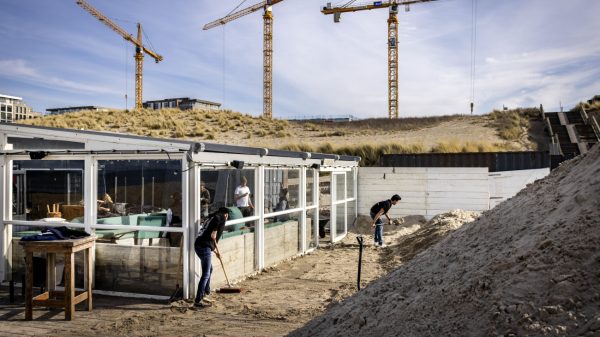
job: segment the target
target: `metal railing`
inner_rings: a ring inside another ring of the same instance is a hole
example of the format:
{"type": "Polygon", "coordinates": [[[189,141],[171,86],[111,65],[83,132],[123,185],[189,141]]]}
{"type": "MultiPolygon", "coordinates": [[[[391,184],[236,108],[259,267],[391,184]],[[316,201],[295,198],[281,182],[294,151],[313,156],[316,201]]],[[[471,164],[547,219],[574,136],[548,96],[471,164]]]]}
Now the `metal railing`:
{"type": "Polygon", "coordinates": [[[589,116],[585,110],[585,109],[582,105],[581,109],[581,113],[582,117],[583,118],[585,123],[591,125],[597,140],[600,141],[600,127],[594,116],[589,116]]]}

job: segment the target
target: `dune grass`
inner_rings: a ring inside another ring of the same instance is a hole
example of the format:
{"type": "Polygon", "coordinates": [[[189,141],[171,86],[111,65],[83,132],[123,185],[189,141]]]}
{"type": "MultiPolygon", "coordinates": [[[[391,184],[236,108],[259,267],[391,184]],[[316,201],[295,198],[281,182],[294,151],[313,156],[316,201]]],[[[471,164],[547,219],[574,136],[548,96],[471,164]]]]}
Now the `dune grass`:
{"type": "MultiPolygon", "coordinates": [[[[109,131],[161,138],[192,138],[200,140],[217,140],[222,139],[221,135],[233,132],[241,139],[250,139],[268,137],[276,140],[271,147],[277,148],[279,140],[295,136],[295,133],[310,134],[314,137],[325,140],[332,137],[346,137],[350,139],[354,135],[363,135],[373,130],[382,131],[390,131],[413,130],[437,126],[441,123],[460,119],[481,118],[460,115],[416,118],[404,118],[392,120],[386,118],[370,119],[341,123],[291,121],[256,117],[228,110],[188,110],[170,109],[156,110],[144,109],[137,111],[112,110],[107,112],[88,111],[50,116],[22,121],[23,124],[28,124],[61,128],[109,131]]],[[[426,147],[422,144],[402,144],[394,143],[373,145],[364,143],[341,146],[335,146],[328,142],[313,144],[297,144],[286,145],[278,148],[295,151],[329,153],[362,157],[359,165],[366,166],[378,165],[380,156],[385,154],[482,152],[506,151],[515,150],[512,146],[506,144],[463,142],[457,141],[440,142],[431,147],[426,147]]],[[[518,139],[522,130],[528,127],[528,116],[535,114],[535,110],[519,109],[507,111],[494,111],[489,116],[490,124],[497,129],[502,138],[509,140],[518,139]]]]}
{"type": "Polygon", "coordinates": [[[496,129],[500,138],[510,141],[518,141],[527,136],[530,126],[529,119],[539,117],[541,113],[540,108],[517,108],[519,109],[505,110],[495,110],[488,115],[490,120],[489,125],[496,129]]]}
{"type": "Polygon", "coordinates": [[[379,165],[380,157],[385,154],[406,154],[429,153],[455,153],[478,152],[495,152],[514,151],[515,149],[512,145],[505,143],[492,144],[484,142],[478,143],[469,142],[463,143],[456,141],[449,141],[447,142],[440,142],[430,148],[427,148],[421,144],[404,144],[392,143],[379,145],[365,144],[360,144],[347,146],[335,147],[331,143],[326,143],[314,146],[309,144],[289,144],[280,148],[284,150],[307,152],[329,153],[342,155],[357,156],[361,158],[359,166],[375,166],[379,165]]]}

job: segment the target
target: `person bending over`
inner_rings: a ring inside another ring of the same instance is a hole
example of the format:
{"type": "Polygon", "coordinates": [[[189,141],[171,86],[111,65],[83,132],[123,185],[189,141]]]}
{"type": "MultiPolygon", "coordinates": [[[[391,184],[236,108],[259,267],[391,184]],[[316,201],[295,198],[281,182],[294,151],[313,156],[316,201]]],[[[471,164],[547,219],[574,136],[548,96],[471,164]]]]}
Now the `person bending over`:
{"type": "Polygon", "coordinates": [[[199,307],[210,306],[213,301],[206,297],[210,293],[210,280],[213,269],[211,260],[213,251],[220,259],[220,255],[217,248],[217,243],[221,237],[224,229],[225,224],[228,218],[228,208],[222,207],[217,210],[211,218],[210,216],[200,229],[194,244],[194,248],[197,255],[200,260],[201,264],[202,273],[199,281],[195,299],[194,306],[199,307]]]}
{"type": "Polygon", "coordinates": [[[383,234],[383,223],[381,219],[382,215],[385,215],[389,222],[392,222],[387,213],[393,205],[396,205],[401,199],[400,195],[395,194],[389,199],[381,201],[377,203],[372,206],[370,211],[370,215],[372,219],[371,226],[375,228],[374,238],[375,246],[385,247],[382,236],[383,234]]]}

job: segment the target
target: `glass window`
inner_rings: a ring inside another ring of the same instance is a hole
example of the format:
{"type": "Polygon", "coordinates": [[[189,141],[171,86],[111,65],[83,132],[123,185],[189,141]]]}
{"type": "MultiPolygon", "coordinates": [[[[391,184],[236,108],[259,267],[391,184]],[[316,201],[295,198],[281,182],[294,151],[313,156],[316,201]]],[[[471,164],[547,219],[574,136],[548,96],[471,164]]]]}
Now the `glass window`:
{"type": "Polygon", "coordinates": [[[330,235],[330,231],[331,201],[331,172],[319,172],[319,215],[318,219],[319,231],[319,236],[322,240],[326,241],[331,239],[330,235]]]}
{"type": "Polygon", "coordinates": [[[347,203],[347,226],[348,228],[352,228],[355,223],[356,219],[356,209],[357,201],[355,200],[347,203]]]}
{"type": "Polygon", "coordinates": [[[265,266],[279,262],[285,259],[296,255],[301,249],[301,229],[299,221],[300,211],[269,218],[265,218],[264,246],[265,266]]]}
{"type": "Polygon", "coordinates": [[[70,161],[44,160],[13,161],[13,219],[34,221],[52,217],[63,218],[68,221],[83,222],[83,182],[84,162],[80,160],[70,161]]]}
{"type": "Polygon", "coordinates": [[[347,197],[348,199],[355,198],[354,184],[355,180],[355,170],[354,168],[347,172],[346,173],[346,183],[347,197]]]}
{"type": "Polygon", "coordinates": [[[314,171],[316,170],[310,168],[306,170],[306,205],[309,206],[314,205],[314,171]]]}
{"type": "MultiPolygon", "coordinates": [[[[182,222],[182,203],[181,162],[177,160],[111,160],[98,162],[97,224],[101,224],[157,227],[170,226],[180,227],[182,222]]],[[[153,242],[161,242],[165,245],[177,245],[181,238],[181,233],[162,233],[158,231],[137,231],[133,227],[131,230],[123,229],[116,230],[108,229],[99,229],[95,231],[101,242],[114,242],[128,244],[153,244],[153,242]]]]}
{"type": "Polygon", "coordinates": [[[230,220],[234,220],[243,217],[254,216],[255,176],[254,169],[235,169],[231,168],[219,169],[209,169],[202,168],[201,173],[201,185],[203,182],[210,198],[207,204],[202,205],[203,212],[211,213],[222,207],[226,207],[230,208],[230,220]]]}
{"type": "Polygon", "coordinates": [[[299,207],[299,180],[300,169],[275,168],[277,169],[265,169],[265,214],[282,211],[299,207]]]}
{"type": "Polygon", "coordinates": [[[347,199],[346,198],[346,189],[345,182],[346,178],[344,173],[337,173],[339,174],[335,174],[336,194],[336,201],[343,200],[347,199]]]}
{"type": "Polygon", "coordinates": [[[336,213],[335,236],[336,238],[345,234],[346,230],[346,205],[347,204],[343,203],[342,204],[338,204],[334,207],[336,207],[336,213]]]}

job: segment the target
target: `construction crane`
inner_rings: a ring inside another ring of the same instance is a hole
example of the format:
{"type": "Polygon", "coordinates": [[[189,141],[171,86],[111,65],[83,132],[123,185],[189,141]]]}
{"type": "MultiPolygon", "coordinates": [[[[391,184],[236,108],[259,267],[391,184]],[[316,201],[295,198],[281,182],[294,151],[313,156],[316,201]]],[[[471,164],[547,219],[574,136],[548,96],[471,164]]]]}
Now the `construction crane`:
{"type": "Polygon", "coordinates": [[[143,73],[143,65],[144,53],[150,55],[155,61],[157,63],[163,60],[162,56],[147,48],[143,45],[142,32],[142,27],[140,23],[137,23],[137,39],[116,24],[84,0],[77,0],[76,3],[107,26],[120,35],[126,40],[129,41],[135,45],[136,76],[135,79],[135,109],[137,110],[142,109],[142,95],[143,73]]]}
{"type": "Polygon", "coordinates": [[[273,115],[272,112],[272,70],[273,48],[272,42],[273,40],[273,21],[272,6],[283,1],[284,0],[267,0],[251,6],[234,12],[224,17],[209,23],[202,28],[206,30],[222,25],[261,9],[264,9],[263,17],[264,21],[263,66],[263,117],[271,119],[273,115]]]}
{"type": "Polygon", "coordinates": [[[398,56],[397,52],[398,38],[398,21],[397,17],[398,11],[398,6],[404,5],[406,11],[409,11],[409,5],[422,2],[437,1],[435,0],[411,0],[399,1],[395,0],[383,1],[375,1],[367,3],[358,4],[351,6],[357,0],[352,0],[340,6],[333,6],[329,3],[320,11],[326,15],[334,14],[334,22],[338,23],[342,13],[385,8],[389,8],[389,16],[387,21],[388,25],[388,99],[389,119],[398,118],[398,56]]]}

